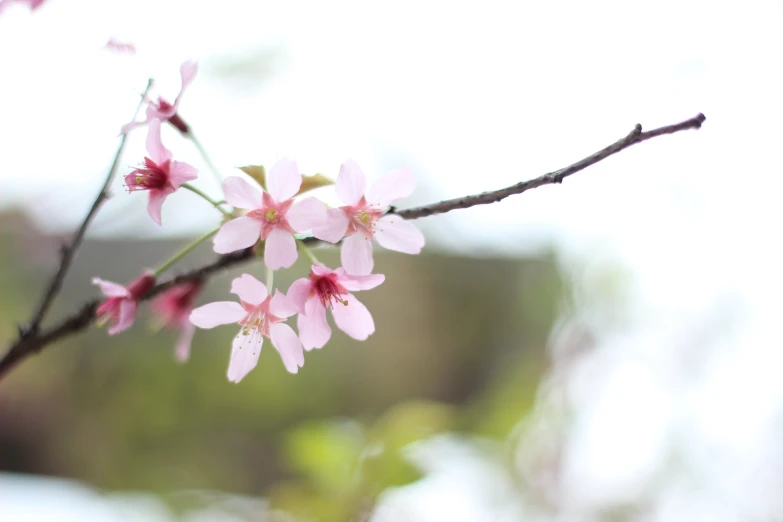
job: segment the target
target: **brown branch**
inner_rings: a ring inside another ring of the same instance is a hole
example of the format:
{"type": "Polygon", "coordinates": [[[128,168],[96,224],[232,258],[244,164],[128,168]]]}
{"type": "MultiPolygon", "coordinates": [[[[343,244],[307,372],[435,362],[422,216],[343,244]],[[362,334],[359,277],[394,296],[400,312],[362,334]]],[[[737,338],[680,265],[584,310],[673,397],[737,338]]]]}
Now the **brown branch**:
{"type": "MultiPolygon", "coordinates": [[[[533,179],[502,189],[403,210],[392,209],[391,211],[407,219],[414,219],[447,212],[458,209],[497,202],[513,194],[518,194],[543,185],[561,183],[563,179],[633,145],[664,134],[671,134],[689,129],[699,129],[705,120],[705,116],[700,114],[695,117],[679,123],[644,132],[638,123],[630,134],[613,144],[569,166],[533,179]]],[[[95,320],[95,310],[101,301],[93,300],[86,303],[75,313],[48,329],[21,331],[18,339],[12,344],[0,361],[0,380],[22,360],[40,351],[49,344],[85,329],[95,320]]],[[[180,275],[157,285],[142,300],[148,300],[174,285],[189,281],[202,280],[225,268],[232,267],[256,258],[253,247],[219,257],[213,262],[200,268],[180,275]]],[[[316,238],[309,238],[306,242],[317,243],[316,238]]]]}
{"type": "MultiPolygon", "coordinates": [[[[123,133],[119,145],[103,185],[86,216],[69,244],[63,245],[60,250],[60,262],[58,267],[43,295],[29,325],[20,327],[20,335],[24,337],[30,335],[36,335],[45,316],[50,306],[61,289],[64,278],[72,263],[76,253],[83,241],[87,229],[103,203],[109,196],[108,189],[117,172],[120,158],[125,147],[127,134],[123,133]]],[[[134,121],[141,108],[152,84],[152,79],[150,79],[133,115],[134,121]]]]}

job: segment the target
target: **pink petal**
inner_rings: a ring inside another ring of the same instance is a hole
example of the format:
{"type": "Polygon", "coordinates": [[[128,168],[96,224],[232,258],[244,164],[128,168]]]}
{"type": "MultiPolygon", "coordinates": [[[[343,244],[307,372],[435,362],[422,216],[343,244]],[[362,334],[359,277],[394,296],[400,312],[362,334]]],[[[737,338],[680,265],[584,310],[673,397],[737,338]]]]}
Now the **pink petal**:
{"type": "Polygon", "coordinates": [[[357,340],[364,340],[375,331],[375,327],[373,319],[367,308],[351,294],[346,294],[345,299],[348,304],[344,305],[340,303],[335,304],[332,309],[332,314],[336,325],[347,334],[351,337],[357,340]]]}
{"type": "Polygon", "coordinates": [[[308,197],[293,204],[286,214],[286,218],[293,229],[300,232],[316,227],[324,225],[327,220],[327,210],[325,204],[319,200],[313,197],[308,197]]]}
{"type": "Polygon", "coordinates": [[[376,181],[370,189],[367,195],[367,201],[371,204],[376,204],[385,207],[395,200],[407,197],[414,191],[416,183],[415,177],[408,167],[393,170],[376,181]]]}
{"type": "Polygon", "coordinates": [[[247,209],[256,209],[261,207],[263,203],[262,193],[242,178],[237,176],[228,176],[223,183],[223,189],[226,202],[235,207],[247,209]]]}
{"type": "Polygon", "coordinates": [[[297,313],[298,313],[298,308],[289,300],[287,296],[278,290],[276,290],[274,295],[270,301],[269,310],[272,315],[282,318],[287,318],[297,313]]]}
{"type": "Polygon", "coordinates": [[[347,231],[349,223],[349,219],[345,213],[339,208],[327,210],[327,218],[325,224],[321,226],[314,227],[312,231],[314,236],[319,239],[333,243],[340,241],[345,235],[347,231]]]}
{"type": "Polygon", "coordinates": [[[191,313],[189,317],[190,322],[199,328],[210,329],[220,325],[236,323],[243,319],[248,314],[240,303],[229,301],[222,301],[210,303],[194,309],[191,313]]]}
{"type": "Polygon", "coordinates": [[[349,160],[342,164],[336,182],[336,192],[339,198],[348,205],[355,205],[364,196],[366,185],[366,176],[356,162],[349,160]]]}
{"type": "Polygon", "coordinates": [[[232,351],[227,375],[229,380],[236,383],[240,382],[257,364],[263,344],[263,337],[260,331],[255,329],[249,330],[243,328],[234,339],[232,343],[232,351]]]}
{"type": "Polygon", "coordinates": [[[267,238],[265,243],[264,256],[265,265],[272,270],[277,270],[283,268],[287,268],[293,265],[297,259],[298,255],[297,249],[294,237],[290,233],[278,228],[274,228],[267,238]]]}
{"type": "Polygon", "coordinates": [[[148,134],[146,144],[147,150],[151,158],[156,164],[161,165],[172,158],[172,153],[165,148],[162,143],[160,134],[161,128],[161,123],[159,119],[154,118],[149,121],[148,134]]]}
{"type": "MultiPolygon", "coordinates": [[[[320,276],[329,275],[338,272],[323,265],[312,265],[311,270],[314,274],[320,276]]],[[[344,274],[344,270],[341,271],[340,274],[344,274]]],[[[340,270],[342,269],[337,269],[340,270]]]]}
{"type": "Polygon", "coordinates": [[[175,114],[182,96],[186,89],[193,81],[197,73],[197,63],[192,61],[186,61],[180,66],[181,80],[181,89],[173,105],[175,114]]]}
{"type": "Polygon", "coordinates": [[[172,161],[169,170],[169,179],[176,190],[184,183],[198,179],[197,169],[187,163],[176,161],[172,161]]]}
{"type": "Polygon", "coordinates": [[[372,248],[372,241],[366,238],[361,233],[354,233],[343,241],[341,252],[341,258],[342,264],[348,274],[355,275],[369,275],[372,271],[373,267],[372,248]]]}
{"type": "Polygon", "coordinates": [[[299,191],[302,181],[302,177],[296,163],[286,158],[277,161],[270,170],[267,182],[268,192],[277,202],[282,202],[291,198],[299,191]]]}
{"type": "Polygon", "coordinates": [[[181,331],[175,346],[175,357],[178,362],[184,363],[189,359],[191,348],[192,339],[195,332],[195,326],[191,323],[188,322],[182,325],[181,331]]]}
{"type": "Polygon", "coordinates": [[[243,274],[232,281],[231,292],[239,296],[241,300],[252,305],[258,306],[267,298],[268,294],[266,286],[250,274],[243,274]]]}
{"type": "Polygon", "coordinates": [[[396,215],[386,215],[379,219],[376,226],[375,238],[380,245],[388,249],[410,254],[419,254],[425,243],[423,235],[415,226],[396,215]]]}
{"type": "Polygon", "coordinates": [[[166,198],[176,190],[168,187],[161,189],[153,189],[149,191],[148,212],[150,216],[158,225],[162,225],[161,214],[162,210],[162,206],[166,198]]]}
{"type": "Polygon", "coordinates": [[[146,120],[142,121],[132,121],[124,125],[121,129],[120,135],[125,134],[126,134],[131,130],[137,127],[142,126],[147,124],[149,122],[146,120]]]}
{"type": "Polygon", "coordinates": [[[244,217],[239,217],[224,224],[218,232],[213,240],[214,247],[213,248],[215,252],[223,254],[232,252],[252,246],[258,241],[261,231],[262,226],[260,222],[252,218],[244,217]]]}
{"type": "Polygon", "coordinates": [[[108,335],[114,335],[128,329],[133,323],[138,305],[136,301],[132,300],[123,300],[119,306],[119,317],[115,325],[108,330],[108,335]]]}
{"type": "Polygon", "coordinates": [[[129,296],[129,292],[127,288],[117,283],[100,279],[96,277],[92,279],[92,283],[99,286],[100,289],[103,294],[108,297],[125,297],[129,296]]]}
{"type": "Polygon", "coordinates": [[[288,301],[295,307],[299,313],[304,313],[305,309],[305,304],[312,287],[311,281],[307,278],[302,278],[293,282],[288,291],[287,294],[288,301]]]}
{"type": "Polygon", "coordinates": [[[324,346],[331,336],[331,329],[327,323],[326,314],[326,309],[316,297],[307,301],[305,307],[306,314],[299,314],[297,321],[298,332],[304,349],[309,351],[314,348],[320,348],[324,346]]]}
{"type": "Polygon", "coordinates": [[[303,366],[304,362],[304,352],[299,338],[289,325],[281,323],[270,325],[270,337],[273,345],[279,353],[283,361],[285,367],[290,373],[297,374],[298,368],[303,366]]]}
{"type": "Polygon", "coordinates": [[[351,291],[368,290],[377,287],[386,280],[384,274],[371,274],[369,275],[343,275],[342,277],[338,277],[338,282],[347,290],[351,291]]]}

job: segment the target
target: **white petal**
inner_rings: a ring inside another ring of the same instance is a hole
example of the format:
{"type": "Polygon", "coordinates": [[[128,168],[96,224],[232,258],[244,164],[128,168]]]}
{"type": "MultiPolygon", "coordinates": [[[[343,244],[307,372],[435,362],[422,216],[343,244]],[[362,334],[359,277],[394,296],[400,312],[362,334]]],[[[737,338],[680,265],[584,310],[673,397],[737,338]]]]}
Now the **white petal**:
{"type": "Polygon", "coordinates": [[[232,281],[231,292],[237,295],[245,302],[256,306],[261,304],[268,296],[268,291],[265,285],[250,274],[243,274],[232,281]]]}
{"type": "Polygon", "coordinates": [[[210,329],[219,325],[236,323],[243,319],[247,313],[243,307],[238,303],[231,301],[218,302],[210,303],[194,309],[191,313],[189,317],[191,323],[200,328],[210,329]]]}
{"type": "Polygon", "coordinates": [[[304,352],[299,338],[289,325],[281,323],[270,325],[270,337],[273,345],[279,353],[287,370],[291,373],[297,373],[299,367],[303,366],[304,362],[304,352]]]}
{"type": "Polygon", "coordinates": [[[263,335],[256,329],[251,330],[243,328],[233,340],[231,357],[227,374],[230,381],[238,383],[256,366],[259,358],[263,343],[263,335]]]}
{"type": "Polygon", "coordinates": [[[376,225],[375,238],[380,245],[388,249],[410,254],[419,254],[425,243],[423,235],[414,225],[406,221],[400,217],[392,214],[384,216],[378,220],[376,225]]]}
{"type": "Polygon", "coordinates": [[[262,192],[240,177],[236,176],[229,176],[223,182],[224,197],[227,203],[235,207],[247,209],[256,209],[261,207],[263,203],[262,192]]]}
{"type": "Polygon", "coordinates": [[[341,252],[341,262],[347,273],[353,275],[369,275],[372,271],[373,267],[372,248],[372,241],[366,238],[361,233],[354,233],[343,241],[341,252]]]}
{"type": "Polygon", "coordinates": [[[351,159],[342,164],[336,182],[336,192],[339,198],[348,205],[355,205],[364,196],[366,185],[366,176],[356,162],[351,159]]]}
{"type": "Polygon", "coordinates": [[[302,182],[302,177],[296,163],[286,158],[277,161],[270,170],[267,182],[269,194],[278,202],[282,202],[291,198],[298,192],[302,182]]]}
{"type": "Polygon", "coordinates": [[[368,309],[351,294],[347,294],[344,298],[348,305],[337,303],[332,307],[332,314],[336,325],[347,334],[351,337],[358,340],[364,340],[375,331],[375,327],[373,319],[368,309]]]}
{"type": "Polygon", "coordinates": [[[313,197],[309,197],[295,203],[286,214],[286,218],[292,228],[298,232],[302,232],[325,224],[327,219],[327,212],[326,205],[319,200],[313,197]]]}
{"type": "Polygon", "coordinates": [[[348,228],[349,223],[349,219],[342,209],[337,208],[327,210],[327,219],[324,225],[318,227],[314,227],[312,231],[314,236],[321,240],[336,243],[344,237],[348,228]]]}
{"type": "Polygon", "coordinates": [[[407,197],[415,190],[416,180],[408,167],[394,170],[377,180],[373,185],[367,195],[367,201],[371,204],[376,204],[382,207],[388,206],[392,201],[407,197]]]}
{"type": "Polygon", "coordinates": [[[232,252],[253,246],[259,239],[262,225],[258,220],[246,217],[239,217],[224,224],[213,239],[213,248],[215,252],[223,254],[232,252]]]}

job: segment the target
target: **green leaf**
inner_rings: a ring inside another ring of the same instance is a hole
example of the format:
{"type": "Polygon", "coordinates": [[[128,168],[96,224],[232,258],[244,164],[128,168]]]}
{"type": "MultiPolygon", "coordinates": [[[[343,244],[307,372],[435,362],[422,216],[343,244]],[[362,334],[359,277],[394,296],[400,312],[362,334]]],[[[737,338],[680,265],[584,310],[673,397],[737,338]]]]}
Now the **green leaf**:
{"type": "Polygon", "coordinates": [[[266,191],[266,177],[265,168],[260,165],[252,165],[250,166],[239,167],[239,169],[246,173],[252,178],[266,191]]]}
{"type": "Polygon", "coordinates": [[[315,174],[310,176],[304,175],[301,187],[297,194],[298,195],[311,190],[322,187],[332,185],[336,182],[321,174],[315,174]]]}

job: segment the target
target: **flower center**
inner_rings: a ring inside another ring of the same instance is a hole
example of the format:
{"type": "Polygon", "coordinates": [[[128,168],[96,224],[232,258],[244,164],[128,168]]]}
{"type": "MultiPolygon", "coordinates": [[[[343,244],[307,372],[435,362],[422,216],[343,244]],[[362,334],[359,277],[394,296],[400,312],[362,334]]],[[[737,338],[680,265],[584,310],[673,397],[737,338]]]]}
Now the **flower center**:
{"type": "Polygon", "coordinates": [[[277,224],[280,219],[280,213],[275,209],[268,209],[265,214],[264,218],[268,223],[273,224],[277,224]]]}
{"type": "Polygon", "coordinates": [[[335,274],[331,274],[323,276],[316,276],[311,273],[310,277],[316,292],[322,304],[325,308],[332,307],[338,302],[344,305],[348,304],[347,300],[341,298],[341,294],[348,293],[343,287],[337,283],[335,274]]]}
{"type": "Polygon", "coordinates": [[[158,111],[165,112],[172,110],[173,109],[173,105],[164,100],[162,97],[159,97],[157,104],[158,111]]]}
{"type": "Polygon", "coordinates": [[[167,185],[169,180],[167,163],[161,166],[157,165],[152,159],[145,157],[144,164],[129,174],[125,178],[125,182],[129,192],[140,190],[149,190],[160,189],[167,185]]]}

